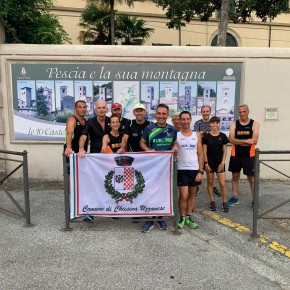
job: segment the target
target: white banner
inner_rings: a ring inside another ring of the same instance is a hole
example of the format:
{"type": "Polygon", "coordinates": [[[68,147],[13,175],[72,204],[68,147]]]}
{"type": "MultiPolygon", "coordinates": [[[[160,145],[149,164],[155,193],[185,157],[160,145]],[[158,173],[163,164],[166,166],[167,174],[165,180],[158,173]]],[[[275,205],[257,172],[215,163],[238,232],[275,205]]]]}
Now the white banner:
{"type": "Polygon", "coordinates": [[[147,152],[149,153],[111,154],[87,154],[84,158],[80,158],[77,154],[72,154],[70,158],[70,218],[73,218],[86,215],[101,216],[137,217],[140,216],[173,216],[173,154],[170,152],[147,152]]]}

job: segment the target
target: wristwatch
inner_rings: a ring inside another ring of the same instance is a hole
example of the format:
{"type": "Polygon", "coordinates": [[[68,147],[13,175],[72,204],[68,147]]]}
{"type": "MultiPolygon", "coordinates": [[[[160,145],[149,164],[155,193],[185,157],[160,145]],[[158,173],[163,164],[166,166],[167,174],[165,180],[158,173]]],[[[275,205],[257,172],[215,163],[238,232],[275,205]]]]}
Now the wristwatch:
{"type": "Polygon", "coordinates": [[[204,174],[204,170],[200,170],[197,172],[203,175],[204,174]]]}

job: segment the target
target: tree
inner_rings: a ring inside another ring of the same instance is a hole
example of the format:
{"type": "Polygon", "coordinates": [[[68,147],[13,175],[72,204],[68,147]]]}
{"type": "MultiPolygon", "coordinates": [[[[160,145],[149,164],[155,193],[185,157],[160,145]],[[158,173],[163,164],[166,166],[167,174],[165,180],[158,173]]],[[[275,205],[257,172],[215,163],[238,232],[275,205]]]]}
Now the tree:
{"type": "Polygon", "coordinates": [[[140,45],[144,44],[145,40],[145,39],[149,38],[152,33],[153,33],[154,29],[145,27],[146,23],[146,21],[142,19],[138,19],[137,17],[130,17],[126,15],[120,15],[122,16],[118,16],[116,23],[116,37],[119,39],[123,39],[122,44],[129,45],[140,45]]]}
{"type": "Polygon", "coordinates": [[[168,28],[175,28],[179,29],[187,24],[194,18],[198,18],[202,21],[208,21],[211,16],[216,12],[220,12],[219,35],[218,45],[225,46],[225,38],[227,27],[227,21],[231,20],[236,23],[239,22],[245,23],[253,20],[253,15],[265,22],[269,19],[273,19],[279,14],[288,12],[288,0],[178,0],[180,1],[172,0],[155,0],[155,3],[166,11],[166,17],[171,20],[167,24],[168,28]]]}
{"type": "Polygon", "coordinates": [[[219,20],[218,31],[218,35],[217,46],[226,46],[226,41],[228,26],[230,11],[230,0],[221,0],[220,18],[219,20]]]}
{"type": "MultiPolygon", "coordinates": [[[[104,5],[92,3],[88,3],[86,7],[81,16],[80,26],[86,30],[80,31],[80,41],[84,44],[94,44],[105,45],[111,43],[111,26],[110,9],[108,5],[104,5]]],[[[123,44],[130,45],[139,45],[143,44],[146,38],[147,39],[155,29],[145,27],[146,21],[142,19],[137,19],[137,17],[130,17],[126,15],[121,15],[116,17],[115,25],[115,29],[114,44],[116,40],[122,40],[123,44]]]]}
{"type": "Polygon", "coordinates": [[[74,115],[74,111],[72,110],[66,110],[62,112],[61,112],[56,115],[56,122],[62,123],[66,123],[68,118],[68,117],[74,115]]]}
{"type": "Polygon", "coordinates": [[[43,87],[41,87],[37,89],[36,94],[36,114],[38,118],[47,120],[51,120],[52,118],[49,111],[47,98],[45,97],[47,96],[43,95],[44,90],[43,87]]]}
{"type": "Polygon", "coordinates": [[[98,3],[104,5],[109,5],[110,9],[110,14],[111,30],[110,35],[111,33],[111,45],[114,45],[115,37],[115,3],[124,4],[129,5],[127,6],[132,7],[133,5],[134,0],[87,0],[87,3],[93,3],[97,4],[98,3]]]}
{"type": "Polygon", "coordinates": [[[86,44],[94,44],[103,45],[110,44],[110,9],[108,5],[101,5],[93,3],[88,3],[85,8],[81,15],[81,20],[79,24],[84,30],[80,32],[80,38],[81,43],[86,44]]]}
{"type": "Polygon", "coordinates": [[[68,35],[60,24],[57,18],[49,12],[51,7],[53,6],[53,0],[2,0],[0,8],[0,22],[4,23],[6,43],[19,43],[42,44],[61,44],[69,41],[68,35]]]}

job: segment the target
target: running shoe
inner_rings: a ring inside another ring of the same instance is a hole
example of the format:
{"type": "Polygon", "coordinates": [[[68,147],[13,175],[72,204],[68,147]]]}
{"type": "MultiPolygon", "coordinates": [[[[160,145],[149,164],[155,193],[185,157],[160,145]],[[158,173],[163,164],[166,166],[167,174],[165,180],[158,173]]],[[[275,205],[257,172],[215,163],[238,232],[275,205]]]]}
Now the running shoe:
{"type": "Polygon", "coordinates": [[[211,202],[210,203],[210,207],[209,207],[211,211],[216,211],[217,210],[216,205],[214,201],[213,201],[211,202]]]}
{"type": "Polygon", "coordinates": [[[232,206],[238,204],[239,203],[238,198],[239,197],[233,196],[232,196],[227,203],[229,205],[227,206],[232,206]]]}
{"type": "Polygon", "coordinates": [[[154,222],[152,221],[146,221],[143,226],[141,230],[141,232],[148,233],[154,228],[154,222]]]}
{"type": "Polygon", "coordinates": [[[192,217],[186,217],[185,219],[185,223],[192,229],[194,229],[198,227],[197,223],[194,222],[191,218],[192,217]]]}
{"type": "Polygon", "coordinates": [[[230,210],[226,202],[223,202],[222,207],[223,212],[229,212],[230,210]]]}
{"type": "Polygon", "coordinates": [[[94,217],[90,215],[86,215],[85,217],[84,215],[83,221],[90,222],[94,220],[94,217]]]}
{"type": "Polygon", "coordinates": [[[159,224],[159,229],[162,230],[167,230],[167,225],[165,221],[157,221],[158,226],[159,224]]]}
{"type": "Polygon", "coordinates": [[[181,229],[184,227],[185,223],[185,217],[180,217],[178,224],[178,228],[181,229]]]}
{"type": "Polygon", "coordinates": [[[221,195],[221,194],[217,187],[213,187],[213,192],[215,196],[220,197],[221,195]]]}

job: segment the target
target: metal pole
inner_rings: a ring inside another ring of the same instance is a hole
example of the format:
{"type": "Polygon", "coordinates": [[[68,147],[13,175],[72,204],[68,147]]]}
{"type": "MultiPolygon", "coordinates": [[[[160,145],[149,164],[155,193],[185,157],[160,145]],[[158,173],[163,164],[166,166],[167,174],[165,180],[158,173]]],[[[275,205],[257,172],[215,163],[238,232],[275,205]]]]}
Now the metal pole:
{"type": "Polygon", "coordinates": [[[70,227],[70,212],[69,195],[69,186],[68,181],[69,183],[68,174],[68,165],[66,161],[67,159],[65,155],[63,153],[63,167],[64,185],[64,197],[65,215],[65,226],[64,231],[68,231],[72,230],[70,227]]]}
{"type": "Polygon", "coordinates": [[[179,210],[178,207],[178,197],[177,180],[177,176],[176,163],[177,157],[176,153],[174,153],[173,158],[173,178],[174,178],[173,182],[173,186],[174,204],[174,212],[175,216],[174,219],[174,223],[175,227],[174,234],[181,234],[179,230],[178,229],[179,210]]]}
{"type": "Polygon", "coordinates": [[[30,213],[30,208],[29,191],[29,187],[28,168],[28,164],[27,151],[23,151],[23,172],[24,190],[24,194],[25,210],[26,226],[31,226],[30,213]]]}
{"type": "Polygon", "coordinates": [[[260,150],[257,148],[255,151],[255,163],[254,186],[254,197],[253,220],[253,228],[252,237],[254,238],[258,238],[259,236],[257,233],[257,222],[258,218],[259,200],[259,185],[260,167],[260,163],[259,159],[260,154],[260,150]]]}

